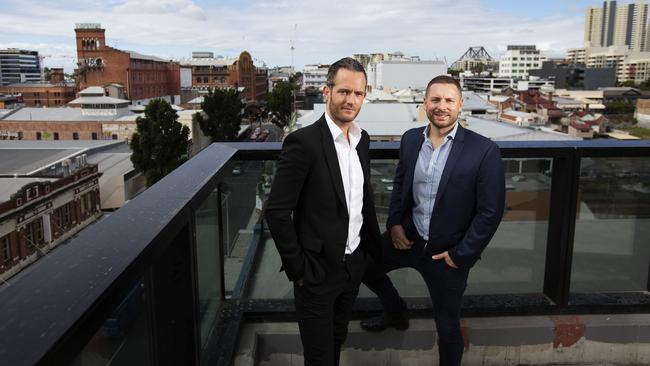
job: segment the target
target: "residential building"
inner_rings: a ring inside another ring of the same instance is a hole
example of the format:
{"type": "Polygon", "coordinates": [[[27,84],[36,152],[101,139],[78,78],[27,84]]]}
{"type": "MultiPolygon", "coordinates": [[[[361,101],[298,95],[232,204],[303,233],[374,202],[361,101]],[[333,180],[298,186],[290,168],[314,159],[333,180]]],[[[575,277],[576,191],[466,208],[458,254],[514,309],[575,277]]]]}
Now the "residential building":
{"type": "Polygon", "coordinates": [[[38,52],[12,48],[0,50],[0,86],[12,84],[35,83],[41,81],[41,65],[38,52]]]}
{"type": "Polygon", "coordinates": [[[646,51],[648,4],[639,2],[621,5],[617,5],[617,1],[604,1],[602,8],[591,7],[586,10],[584,39],[586,47],[601,47],[618,46],[625,47],[634,51],[646,51]]]}
{"type": "Polygon", "coordinates": [[[616,86],[616,69],[612,67],[608,68],[588,68],[582,64],[560,64],[550,61],[544,61],[540,70],[529,70],[529,75],[538,77],[542,79],[552,79],[556,88],[567,89],[581,89],[592,90],[601,87],[611,87],[616,86]]]}
{"type": "Polygon", "coordinates": [[[631,50],[624,46],[611,46],[609,47],[589,47],[581,49],[570,49],[567,53],[566,61],[569,63],[580,63],[585,65],[587,69],[598,68],[615,68],[616,72],[617,82],[633,81],[637,84],[648,79],[648,66],[650,59],[650,52],[644,52],[631,50]]]}
{"type": "Polygon", "coordinates": [[[547,58],[546,52],[539,50],[533,45],[508,45],[506,53],[501,58],[499,62],[499,77],[505,77],[524,78],[528,76],[528,71],[541,68],[542,64],[547,58]]]}
{"type": "Polygon", "coordinates": [[[369,64],[366,70],[368,77],[368,90],[381,89],[397,90],[410,88],[416,90],[424,90],[429,80],[436,76],[447,73],[447,66],[445,61],[441,60],[419,60],[419,58],[405,58],[401,59],[397,59],[372,62],[369,64]]]}
{"type": "Polygon", "coordinates": [[[145,55],[132,51],[120,50],[106,45],[105,31],[100,24],[90,23],[79,23],[75,27],[78,68],[75,72],[75,76],[80,89],[95,86],[104,87],[105,85],[117,83],[123,86],[125,95],[133,104],[145,104],[150,100],[156,98],[162,98],[173,104],[180,103],[180,64],[154,56],[145,55]]]}
{"type": "Polygon", "coordinates": [[[326,84],[327,80],[327,73],[330,65],[324,64],[311,64],[309,65],[305,65],[302,75],[302,90],[322,90],[326,84]]]}
{"type": "Polygon", "coordinates": [[[609,88],[599,88],[603,93],[603,104],[607,105],[612,102],[624,102],[633,105],[637,105],[637,100],[642,99],[650,99],[650,91],[639,90],[639,89],[628,87],[613,87],[609,88]]]}

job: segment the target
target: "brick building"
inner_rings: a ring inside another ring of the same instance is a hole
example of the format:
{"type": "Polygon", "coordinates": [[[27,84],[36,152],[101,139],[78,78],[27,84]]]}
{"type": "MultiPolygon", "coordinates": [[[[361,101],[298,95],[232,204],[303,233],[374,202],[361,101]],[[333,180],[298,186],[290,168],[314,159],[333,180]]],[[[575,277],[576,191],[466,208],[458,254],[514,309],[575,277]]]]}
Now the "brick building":
{"type": "Polygon", "coordinates": [[[101,28],[100,24],[77,24],[75,29],[78,65],[78,69],[75,71],[80,90],[93,86],[104,86],[108,84],[123,84],[126,98],[133,102],[145,104],[152,98],[162,98],[172,103],[180,103],[180,64],[153,56],[140,54],[136,52],[116,49],[106,45],[105,30],[101,28]]]}
{"type": "Polygon", "coordinates": [[[242,97],[247,101],[258,101],[265,100],[268,89],[268,73],[266,68],[256,67],[249,52],[243,50],[237,58],[227,58],[219,57],[215,58],[211,52],[194,52],[192,58],[188,60],[181,60],[182,64],[192,68],[192,89],[206,90],[210,88],[220,88],[235,87],[240,88],[242,97]]]}
{"type": "Polygon", "coordinates": [[[75,162],[69,163],[65,172],[59,176],[40,177],[22,176],[14,178],[0,178],[2,188],[0,188],[0,280],[4,281],[85,227],[101,215],[99,188],[98,182],[100,175],[97,165],[87,164],[80,158],[75,162]]]}
{"type": "Polygon", "coordinates": [[[75,98],[75,89],[74,85],[61,84],[25,83],[23,84],[12,84],[4,86],[0,86],[0,94],[18,94],[22,95],[22,99],[24,104],[29,107],[59,107],[64,106],[69,102],[75,98]]]}
{"type": "Polygon", "coordinates": [[[19,109],[0,118],[0,139],[37,140],[104,140],[109,139],[120,140],[129,139],[136,127],[136,121],[137,115],[129,109],[129,101],[106,96],[103,88],[97,87],[91,87],[80,91],[80,97],[69,103],[80,108],[35,108],[27,107],[19,109]]]}

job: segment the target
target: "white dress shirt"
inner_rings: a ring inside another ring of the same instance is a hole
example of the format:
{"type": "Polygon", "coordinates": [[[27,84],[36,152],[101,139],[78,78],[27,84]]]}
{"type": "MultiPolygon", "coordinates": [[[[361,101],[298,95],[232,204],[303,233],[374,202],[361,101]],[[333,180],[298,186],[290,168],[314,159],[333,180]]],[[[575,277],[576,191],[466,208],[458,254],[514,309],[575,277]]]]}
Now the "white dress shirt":
{"type": "Polygon", "coordinates": [[[345,199],[349,217],[347,239],[345,253],[350,255],[360,245],[360,232],[363,221],[362,211],[363,201],[363,190],[364,178],[363,171],[359,157],[357,153],[356,148],[361,138],[361,129],[355,121],[351,122],[348,132],[349,142],[346,138],[342,130],[337,126],[326,112],[325,117],[329,128],[333,138],[342,178],[345,195],[345,199]]]}

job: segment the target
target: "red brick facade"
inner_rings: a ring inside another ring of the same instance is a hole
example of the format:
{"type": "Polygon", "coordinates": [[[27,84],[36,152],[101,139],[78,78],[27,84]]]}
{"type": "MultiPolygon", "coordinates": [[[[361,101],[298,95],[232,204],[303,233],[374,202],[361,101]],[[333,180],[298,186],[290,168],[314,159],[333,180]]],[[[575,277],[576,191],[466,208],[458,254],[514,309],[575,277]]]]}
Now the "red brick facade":
{"type": "Polygon", "coordinates": [[[15,85],[0,86],[0,94],[21,94],[24,104],[29,107],[60,107],[64,106],[75,98],[75,93],[74,86],[58,85],[50,85],[46,84],[42,85],[36,84],[13,84],[15,85]]]}
{"type": "Polygon", "coordinates": [[[98,179],[100,175],[96,165],[90,165],[75,172],[71,175],[52,182],[37,182],[28,184],[13,195],[9,201],[0,202],[0,225],[4,234],[0,236],[0,279],[5,280],[36,259],[34,255],[37,251],[41,253],[48,251],[101,215],[98,179]]]}
{"type": "Polygon", "coordinates": [[[242,51],[239,58],[229,65],[192,65],[192,87],[203,89],[211,88],[238,87],[243,87],[242,97],[249,101],[260,101],[266,99],[266,95],[268,91],[268,77],[266,69],[259,69],[255,67],[251,55],[246,51],[242,51]]]}
{"type": "Polygon", "coordinates": [[[154,57],[141,55],[133,56],[127,52],[107,46],[105,39],[105,30],[100,28],[75,28],[78,64],[77,76],[80,90],[93,86],[103,86],[113,83],[124,85],[126,97],[131,100],[135,100],[169,96],[180,95],[180,67],[178,63],[164,61],[154,57]]]}
{"type": "Polygon", "coordinates": [[[61,122],[33,121],[8,121],[0,120],[0,131],[20,132],[23,140],[96,140],[102,138],[102,123],[98,121],[83,122],[79,121],[61,122]]]}

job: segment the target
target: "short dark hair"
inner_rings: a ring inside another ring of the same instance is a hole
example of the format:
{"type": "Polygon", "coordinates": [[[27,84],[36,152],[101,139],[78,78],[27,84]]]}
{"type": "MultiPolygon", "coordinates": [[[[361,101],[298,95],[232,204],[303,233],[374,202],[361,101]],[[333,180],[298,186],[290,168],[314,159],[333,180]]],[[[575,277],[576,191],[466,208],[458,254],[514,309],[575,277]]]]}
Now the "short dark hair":
{"type": "Polygon", "coordinates": [[[341,68],[356,72],[362,72],[367,85],[367,76],[364,68],[361,63],[354,59],[349,57],[345,57],[337,61],[329,67],[327,75],[327,79],[326,84],[329,88],[333,87],[335,83],[335,78],[338,71],[341,68]]]}
{"type": "Polygon", "coordinates": [[[431,86],[435,84],[450,84],[455,86],[459,92],[459,94],[462,98],[462,89],[460,84],[459,81],[452,77],[447,75],[439,75],[430,80],[425,91],[425,97],[428,93],[428,91],[431,86]]]}

